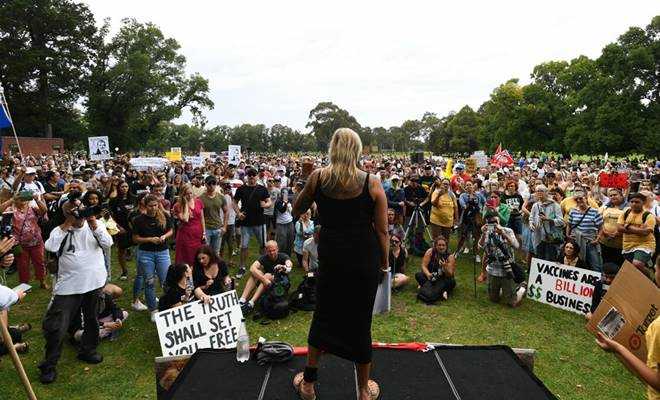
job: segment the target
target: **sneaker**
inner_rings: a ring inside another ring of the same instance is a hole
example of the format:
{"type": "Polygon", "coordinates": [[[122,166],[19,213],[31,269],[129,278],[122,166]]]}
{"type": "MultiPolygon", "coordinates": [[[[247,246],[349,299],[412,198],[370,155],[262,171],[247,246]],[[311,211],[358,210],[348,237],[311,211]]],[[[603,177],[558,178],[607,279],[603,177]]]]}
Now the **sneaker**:
{"type": "Polygon", "coordinates": [[[520,286],[517,291],[516,294],[516,304],[519,304],[524,298],[525,297],[527,288],[524,286],[520,286]]]}
{"type": "Polygon", "coordinates": [[[121,278],[119,279],[124,281],[128,279],[128,278],[127,274],[123,274],[119,277],[121,278]]]}
{"type": "Polygon", "coordinates": [[[44,384],[49,384],[55,381],[57,377],[57,373],[55,368],[45,368],[41,370],[39,378],[40,382],[44,384]]]}
{"type": "Polygon", "coordinates": [[[138,300],[137,300],[132,304],[132,308],[137,311],[144,311],[148,310],[148,307],[142,303],[138,300]]]}
{"type": "Polygon", "coordinates": [[[463,251],[464,254],[468,254],[469,252],[469,247],[465,247],[463,251]]]}
{"type": "Polygon", "coordinates": [[[240,279],[244,276],[246,272],[246,268],[243,266],[241,266],[238,270],[235,276],[237,278],[235,279],[240,279]]]}
{"type": "Polygon", "coordinates": [[[89,364],[98,364],[102,362],[103,361],[103,357],[99,353],[93,352],[95,353],[87,354],[81,353],[76,357],[80,360],[85,362],[89,364]]]}
{"type": "Polygon", "coordinates": [[[477,263],[481,263],[482,261],[480,255],[476,254],[478,255],[475,255],[475,262],[477,263]]]}
{"type": "Polygon", "coordinates": [[[83,333],[83,330],[78,330],[74,333],[73,337],[76,342],[81,342],[82,337],[83,333]]]}
{"type": "Polygon", "coordinates": [[[244,316],[247,315],[253,311],[254,307],[253,305],[248,302],[247,302],[240,304],[241,310],[244,316]]]}
{"type": "Polygon", "coordinates": [[[237,250],[232,250],[232,257],[235,256],[239,255],[238,254],[237,250]]]}

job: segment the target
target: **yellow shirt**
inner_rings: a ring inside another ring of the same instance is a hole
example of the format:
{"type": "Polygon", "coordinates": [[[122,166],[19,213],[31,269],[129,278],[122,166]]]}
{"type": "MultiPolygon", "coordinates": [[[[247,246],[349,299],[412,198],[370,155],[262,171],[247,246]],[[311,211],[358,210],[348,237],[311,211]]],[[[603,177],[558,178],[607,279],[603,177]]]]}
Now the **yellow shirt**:
{"type": "MultiPolygon", "coordinates": [[[[649,326],[646,332],[645,337],[647,348],[647,366],[657,372],[659,368],[660,360],[660,318],[656,318],[649,326]]],[[[647,385],[647,396],[649,400],[660,400],[660,392],[647,385]]]]}
{"type": "Polygon", "coordinates": [[[645,221],[642,221],[642,217],[645,213],[643,211],[637,214],[629,211],[628,216],[624,221],[625,210],[619,217],[618,224],[624,225],[629,224],[638,227],[645,226],[651,230],[647,235],[629,234],[623,233],[623,252],[630,252],[636,250],[645,250],[651,252],[651,253],[655,251],[655,240],[654,236],[655,220],[653,214],[649,213],[648,214],[645,221]]]}
{"type": "Polygon", "coordinates": [[[456,205],[454,198],[447,193],[440,195],[440,191],[436,190],[433,193],[431,197],[432,209],[431,207],[430,223],[444,227],[453,227],[454,219],[454,210],[456,205]],[[439,195],[439,203],[440,207],[433,206],[439,195]]]}
{"type": "MultiPolygon", "coordinates": [[[[620,216],[623,215],[625,209],[621,209],[618,207],[610,207],[602,206],[599,211],[603,218],[603,231],[607,233],[613,233],[617,232],[618,226],[618,221],[620,216]]],[[[611,248],[622,249],[622,236],[620,235],[617,237],[612,239],[608,238],[604,238],[600,240],[600,243],[611,248]]]]}
{"type": "MultiPolygon", "coordinates": [[[[573,197],[567,197],[560,202],[560,207],[562,211],[565,221],[568,221],[568,218],[570,210],[577,207],[577,203],[573,197]]],[[[587,202],[589,206],[593,208],[598,209],[599,207],[598,203],[591,197],[587,196],[587,202]]]]}

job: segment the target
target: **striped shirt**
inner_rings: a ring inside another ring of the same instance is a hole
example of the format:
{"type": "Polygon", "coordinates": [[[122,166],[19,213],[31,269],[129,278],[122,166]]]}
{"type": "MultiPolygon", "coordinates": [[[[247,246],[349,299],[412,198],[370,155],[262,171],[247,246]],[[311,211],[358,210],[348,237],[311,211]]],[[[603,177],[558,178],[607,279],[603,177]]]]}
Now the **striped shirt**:
{"type": "Polygon", "coordinates": [[[592,238],[596,237],[599,229],[603,224],[603,218],[596,208],[589,207],[586,211],[586,215],[578,208],[574,208],[570,210],[569,215],[568,222],[571,229],[579,231],[586,236],[592,238]]]}

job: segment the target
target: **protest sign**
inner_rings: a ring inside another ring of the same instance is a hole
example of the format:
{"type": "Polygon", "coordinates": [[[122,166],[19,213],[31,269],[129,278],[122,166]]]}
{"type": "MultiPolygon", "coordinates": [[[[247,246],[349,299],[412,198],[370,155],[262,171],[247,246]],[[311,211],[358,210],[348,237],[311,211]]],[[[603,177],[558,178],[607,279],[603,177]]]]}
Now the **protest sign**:
{"type": "Polygon", "coordinates": [[[104,160],[111,159],[110,148],[108,136],[101,136],[99,137],[89,137],[88,139],[89,151],[90,159],[95,161],[100,160],[104,160]]]}
{"type": "Polygon", "coordinates": [[[173,162],[182,160],[182,155],[181,153],[171,152],[166,152],[165,155],[167,160],[173,162]]]}
{"type": "Polygon", "coordinates": [[[645,336],[646,330],[659,314],[660,310],[660,291],[651,280],[643,274],[633,265],[627,261],[622,266],[586,327],[591,333],[601,332],[606,336],[624,346],[645,363],[647,358],[647,350],[645,336]]]}
{"type": "Polygon", "coordinates": [[[627,174],[623,173],[615,172],[610,173],[604,172],[599,173],[599,186],[603,188],[615,188],[624,189],[629,186],[628,178],[627,174]]]}
{"type": "Polygon", "coordinates": [[[527,296],[531,299],[562,309],[581,314],[585,314],[590,311],[591,304],[595,283],[602,277],[599,272],[578,268],[540,259],[533,258],[529,274],[528,289],[527,296]]]}
{"type": "Polygon", "coordinates": [[[181,147],[171,147],[170,152],[173,153],[177,153],[181,154],[182,152],[182,151],[181,147]]]}
{"type": "Polygon", "coordinates": [[[487,167],[489,162],[489,160],[487,156],[484,151],[475,151],[471,157],[475,159],[477,163],[477,167],[480,168],[487,167]]]}
{"type": "Polygon", "coordinates": [[[192,354],[198,349],[209,348],[219,349],[226,348],[235,348],[238,338],[238,333],[242,318],[242,314],[237,296],[235,291],[230,291],[210,297],[209,304],[197,301],[157,313],[155,317],[162,352],[164,356],[192,354]]]}
{"type": "Polygon", "coordinates": [[[187,156],[184,158],[186,162],[190,162],[193,168],[195,168],[202,167],[204,163],[204,158],[200,156],[187,156]]]}
{"type": "Polygon", "coordinates": [[[214,152],[200,152],[199,155],[201,157],[205,160],[208,159],[212,159],[216,157],[216,153],[214,152]]]}
{"type": "Polygon", "coordinates": [[[133,168],[138,171],[145,171],[150,168],[155,169],[162,169],[167,165],[168,161],[166,158],[156,157],[137,157],[135,158],[131,158],[130,163],[133,168]]]}
{"type": "Polygon", "coordinates": [[[228,163],[232,165],[237,165],[240,163],[241,159],[241,146],[239,145],[229,145],[228,148],[228,163]]]}
{"type": "Polygon", "coordinates": [[[467,159],[466,159],[465,163],[466,167],[466,173],[471,175],[476,173],[477,166],[477,162],[476,158],[471,157],[467,159]]]}

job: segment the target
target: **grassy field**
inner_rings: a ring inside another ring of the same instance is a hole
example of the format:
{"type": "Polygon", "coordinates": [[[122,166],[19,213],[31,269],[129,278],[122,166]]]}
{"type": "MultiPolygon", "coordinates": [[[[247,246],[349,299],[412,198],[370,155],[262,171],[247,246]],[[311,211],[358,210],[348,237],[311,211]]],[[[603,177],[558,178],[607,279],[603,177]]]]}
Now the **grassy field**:
{"type": "MultiPolygon", "coordinates": [[[[537,349],[535,372],[560,399],[644,399],[644,386],[620,365],[615,357],[600,350],[584,327],[584,320],[578,315],[528,300],[517,309],[489,303],[484,285],[478,285],[476,300],[474,296],[472,262],[463,257],[458,263],[457,278],[458,284],[453,296],[447,301],[435,306],[427,306],[415,300],[415,287],[411,286],[393,296],[393,311],[387,315],[374,317],[373,340],[385,342],[408,342],[415,341],[469,344],[503,344],[513,347],[537,349]]],[[[105,358],[103,364],[87,365],[77,360],[75,350],[66,342],[58,368],[58,380],[47,387],[39,383],[37,366],[43,355],[44,341],[41,332],[40,323],[51,293],[35,288],[23,304],[13,307],[10,315],[11,323],[30,322],[34,328],[26,337],[32,348],[22,359],[38,398],[45,399],[156,399],[153,359],[161,354],[157,334],[147,312],[134,312],[130,307],[133,282],[115,280],[126,293],[118,303],[131,313],[116,341],[102,343],[98,350],[105,358]]],[[[311,313],[298,312],[287,318],[264,325],[249,320],[248,329],[253,343],[260,336],[273,340],[283,340],[295,345],[305,345],[311,313]]],[[[22,399],[25,394],[9,357],[3,357],[0,361],[0,399],[22,399]]],[[[419,270],[420,258],[412,258],[408,265],[409,273],[419,270]]],[[[292,286],[296,287],[302,276],[296,268],[292,286]]],[[[14,286],[18,277],[14,274],[8,278],[8,286],[14,286]]],[[[129,268],[131,279],[136,269],[131,261],[129,268]]],[[[119,276],[119,268],[115,263],[112,276],[119,276]]]]}

